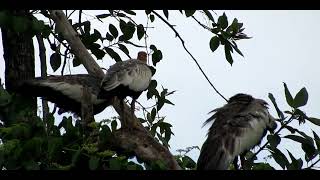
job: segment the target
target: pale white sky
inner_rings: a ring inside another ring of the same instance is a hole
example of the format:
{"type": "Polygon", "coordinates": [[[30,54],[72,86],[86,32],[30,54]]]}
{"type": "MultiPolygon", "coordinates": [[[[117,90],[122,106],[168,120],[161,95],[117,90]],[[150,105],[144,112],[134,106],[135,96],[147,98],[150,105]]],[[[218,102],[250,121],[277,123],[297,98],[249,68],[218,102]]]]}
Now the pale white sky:
{"type": "MultiPolygon", "coordinates": [[[[187,19],[177,11],[175,12],[169,11],[169,22],[173,23],[185,42],[187,47],[196,58],[212,82],[224,96],[228,98],[237,93],[247,93],[259,98],[265,99],[270,105],[270,112],[275,116],[277,115],[268,97],[268,93],[272,93],[276,99],[281,110],[288,110],[284,94],[283,82],[286,82],[293,96],[303,87],[307,88],[309,95],[309,100],[307,105],[301,108],[308,115],[314,117],[320,117],[320,96],[319,92],[320,84],[317,78],[319,65],[318,53],[320,38],[320,11],[226,11],[215,11],[219,15],[225,12],[230,22],[235,18],[244,23],[245,33],[254,38],[247,40],[238,41],[238,46],[243,53],[245,58],[233,53],[234,63],[232,67],[225,59],[223,47],[219,48],[216,52],[212,53],[209,47],[209,40],[213,35],[202,28],[190,18],[187,19]]],[[[208,126],[201,128],[204,121],[210,116],[206,113],[225,104],[224,100],[216,94],[197,68],[195,64],[182,47],[181,43],[175,35],[160,19],[156,18],[154,22],[149,25],[155,28],[148,29],[148,45],[155,44],[163,53],[163,61],[157,64],[157,72],[154,77],[158,82],[158,86],[162,85],[170,90],[178,90],[169,98],[176,106],[166,106],[161,111],[160,115],[165,115],[168,122],[172,124],[174,135],[170,142],[172,154],[177,154],[176,149],[184,148],[190,146],[197,146],[201,147],[206,137],[208,126]]],[[[285,149],[289,149],[296,158],[304,156],[299,144],[293,143],[289,140],[283,140],[280,145],[282,152],[286,153],[285,149]]],[[[101,31],[103,36],[107,32],[110,21],[104,23],[94,20],[91,25],[101,31]]],[[[298,128],[312,134],[311,127],[320,136],[320,129],[309,122],[298,128]]],[[[104,112],[97,115],[96,120],[115,115],[115,111],[111,108],[107,108],[104,112]]],[[[146,18],[143,11],[137,13],[136,22],[146,25],[146,18]]],[[[106,67],[114,63],[107,54],[103,61],[99,61],[99,65],[106,67]]],[[[137,100],[146,106],[150,105],[151,101],[146,102],[146,92],[137,100]]],[[[193,150],[189,155],[196,161],[199,155],[199,150],[193,150]]],[[[4,62],[0,59],[0,76],[3,80],[4,72],[4,62]]],[[[72,73],[86,73],[84,67],[72,69],[72,73]]],[[[128,47],[131,55],[135,56],[139,49],[128,47]]],[[[101,11],[91,11],[87,13],[99,14],[107,12],[101,11]]],[[[260,158],[265,157],[267,153],[262,151],[260,158]]],[[[47,48],[48,57],[52,52],[47,48]]],[[[50,68],[48,69],[49,74],[54,74],[50,68]]],[[[271,163],[274,167],[279,168],[277,164],[271,163]]],[[[0,48],[1,59],[2,59],[2,48],[0,48]]],[[[60,69],[55,74],[60,74],[60,69]]],[[[299,127],[296,122],[294,127],[299,127]]],[[[143,40],[138,44],[144,44],[143,40]]],[[[204,18],[199,16],[200,21],[204,18]]],[[[37,56],[37,46],[35,46],[37,56]]],[[[40,75],[38,70],[36,75],[40,75]]]]}

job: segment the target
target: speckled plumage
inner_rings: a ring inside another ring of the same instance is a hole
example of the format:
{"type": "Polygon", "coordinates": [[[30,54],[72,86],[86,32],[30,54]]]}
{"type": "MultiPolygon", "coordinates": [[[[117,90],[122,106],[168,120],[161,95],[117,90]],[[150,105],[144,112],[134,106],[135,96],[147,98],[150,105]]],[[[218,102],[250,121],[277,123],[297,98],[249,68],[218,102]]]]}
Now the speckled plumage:
{"type": "Polygon", "coordinates": [[[211,113],[215,112],[204,124],[214,121],[208,132],[208,136],[201,149],[201,152],[197,164],[197,168],[201,170],[223,170],[228,169],[229,166],[235,158],[235,157],[259,144],[266,132],[268,128],[272,129],[275,125],[274,118],[269,114],[266,101],[260,99],[256,99],[249,95],[243,94],[237,94],[229,99],[228,103],[222,107],[211,111],[211,113]]]}

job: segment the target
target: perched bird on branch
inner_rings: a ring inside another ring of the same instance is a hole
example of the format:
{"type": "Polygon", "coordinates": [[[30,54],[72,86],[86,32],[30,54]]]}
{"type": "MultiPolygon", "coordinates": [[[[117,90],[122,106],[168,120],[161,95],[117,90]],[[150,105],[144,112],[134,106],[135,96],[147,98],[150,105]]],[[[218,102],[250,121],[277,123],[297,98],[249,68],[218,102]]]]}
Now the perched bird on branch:
{"type": "Polygon", "coordinates": [[[156,70],[152,67],[147,65],[147,53],[142,51],[138,53],[137,59],[130,59],[126,61],[122,61],[118,62],[113,65],[107,70],[106,75],[101,84],[101,89],[98,98],[104,99],[108,99],[111,97],[116,96],[120,99],[123,107],[123,100],[128,96],[132,97],[131,108],[132,113],[134,112],[136,99],[147,89],[150,83],[152,77],[156,70]]]}
{"type": "Polygon", "coordinates": [[[268,113],[267,102],[261,99],[256,99],[249,95],[245,94],[237,94],[229,99],[227,104],[210,112],[211,113],[215,112],[209,119],[205,121],[204,125],[214,120],[214,121],[208,132],[208,136],[201,149],[200,155],[197,164],[197,169],[202,170],[227,170],[229,166],[235,159],[239,155],[243,155],[252,148],[260,143],[263,137],[265,136],[268,129],[275,129],[276,127],[275,119],[268,113]]]}
{"type": "Polygon", "coordinates": [[[60,114],[65,112],[70,111],[74,113],[79,116],[81,115],[81,108],[82,90],[84,86],[88,87],[89,92],[91,95],[91,99],[93,107],[93,113],[97,114],[104,110],[107,106],[111,104],[110,99],[97,99],[97,96],[100,90],[100,85],[101,79],[87,74],[78,74],[74,75],[54,76],[42,77],[38,77],[34,79],[23,81],[19,86],[18,92],[22,94],[36,96],[52,102],[56,104],[60,108],[58,112],[60,114]]]}

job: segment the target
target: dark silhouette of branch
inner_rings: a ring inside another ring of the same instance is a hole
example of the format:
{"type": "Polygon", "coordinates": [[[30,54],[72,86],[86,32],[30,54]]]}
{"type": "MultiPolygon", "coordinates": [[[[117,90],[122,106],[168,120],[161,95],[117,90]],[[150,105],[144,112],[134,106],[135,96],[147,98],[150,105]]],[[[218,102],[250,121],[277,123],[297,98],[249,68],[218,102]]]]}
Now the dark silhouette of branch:
{"type": "Polygon", "coordinates": [[[219,96],[221,96],[227,103],[228,101],[215,87],[211,82],[201,67],[196,59],[190,52],[186,47],[185,44],[184,40],[182,39],[180,35],[177,31],[173,26],[174,25],[172,25],[160,15],[156,12],[153,9],[152,12],[153,13],[158,17],[166,24],[175,32],[176,37],[178,37],[181,42],[183,47],[185,50],[191,57],[196,64],[199,69],[203,75],[209,83],[211,86],[219,96]]]}
{"type": "MultiPolygon", "coordinates": [[[[46,55],[46,50],[42,36],[39,34],[37,34],[36,37],[38,42],[39,48],[40,65],[41,71],[41,77],[46,77],[47,75],[46,55]]],[[[46,126],[48,126],[47,119],[48,119],[49,111],[48,103],[47,101],[42,99],[43,116],[43,120],[45,125],[45,128],[49,128],[46,126]]]]}

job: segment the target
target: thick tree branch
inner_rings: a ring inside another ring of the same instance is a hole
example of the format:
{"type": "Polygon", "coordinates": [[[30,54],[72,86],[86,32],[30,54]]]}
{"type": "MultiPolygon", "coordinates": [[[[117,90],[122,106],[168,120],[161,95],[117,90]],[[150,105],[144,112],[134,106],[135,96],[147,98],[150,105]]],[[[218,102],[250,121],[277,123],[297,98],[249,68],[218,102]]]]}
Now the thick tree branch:
{"type": "MultiPolygon", "coordinates": [[[[137,156],[145,161],[150,163],[159,160],[165,163],[169,169],[181,169],[177,162],[168,149],[167,149],[155,140],[150,134],[143,126],[137,118],[131,112],[129,106],[125,104],[124,109],[124,117],[120,118],[121,120],[125,120],[127,125],[129,125],[129,128],[122,128],[114,133],[115,137],[114,144],[119,147],[130,151],[134,151],[137,156]]],[[[90,75],[96,76],[102,79],[105,76],[102,70],[97,64],[81,41],[78,35],[73,28],[69,23],[64,13],[60,10],[51,10],[50,13],[51,18],[55,21],[58,31],[62,34],[69,44],[71,48],[71,52],[73,52],[77,58],[79,58],[82,63],[87,70],[90,75]]],[[[117,98],[113,98],[113,106],[118,114],[122,115],[122,110],[120,107],[120,102],[117,98]]]]}
{"type": "Polygon", "coordinates": [[[56,23],[56,27],[57,33],[61,33],[63,36],[67,41],[71,47],[71,51],[74,53],[77,58],[79,58],[82,63],[90,75],[103,78],[104,77],[104,73],[103,72],[99,66],[90,54],[84,45],[81,41],[78,34],[73,28],[68,21],[67,18],[64,13],[60,10],[50,10],[50,16],[54,21],[56,23]]]}

